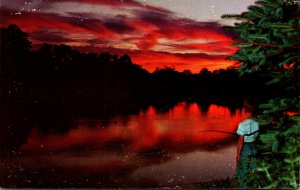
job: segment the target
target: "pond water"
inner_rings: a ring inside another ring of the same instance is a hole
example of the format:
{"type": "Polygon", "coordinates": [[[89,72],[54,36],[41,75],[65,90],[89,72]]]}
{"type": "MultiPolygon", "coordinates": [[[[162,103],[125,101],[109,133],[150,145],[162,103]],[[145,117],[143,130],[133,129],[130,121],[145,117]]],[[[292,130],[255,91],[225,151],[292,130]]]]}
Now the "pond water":
{"type": "Polygon", "coordinates": [[[218,130],[235,133],[238,123],[245,118],[244,109],[240,110],[230,111],[229,108],[212,104],[204,110],[196,103],[188,103],[182,102],[166,111],[162,112],[150,106],[136,114],[123,116],[115,115],[108,118],[100,117],[92,118],[74,117],[75,126],[64,133],[48,132],[42,132],[33,126],[26,140],[20,147],[18,155],[7,158],[2,158],[0,170],[2,184],[9,187],[89,187],[161,187],[188,184],[227,178],[235,174],[235,164],[237,135],[229,134],[213,131],[218,130]]]}

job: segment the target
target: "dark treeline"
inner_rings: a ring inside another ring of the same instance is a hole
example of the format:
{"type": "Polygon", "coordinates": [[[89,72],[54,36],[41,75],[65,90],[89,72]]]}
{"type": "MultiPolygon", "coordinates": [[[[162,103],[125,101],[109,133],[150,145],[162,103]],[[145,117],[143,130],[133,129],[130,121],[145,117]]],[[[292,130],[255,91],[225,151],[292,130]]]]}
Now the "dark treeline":
{"type": "Polygon", "coordinates": [[[245,95],[258,94],[264,94],[262,83],[263,77],[253,76],[246,76],[240,77],[234,69],[222,69],[211,72],[204,68],[197,74],[193,74],[189,71],[179,72],[171,68],[158,69],[154,72],[150,73],[132,62],[130,57],[126,54],[119,56],[108,53],[82,53],[65,45],[55,45],[45,44],[35,51],[31,50],[31,44],[28,39],[28,35],[15,25],[11,25],[6,28],[1,28],[0,80],[1,126],[1,144],[17,143],[25,139],[19,138],[18,133],[23,134],[29,133],[29,129],[21,126],[29,126],[33,123],[45,131],[57,130],[62,131],[69,129],[63,128],[61,123],[72,123],[72,118],[74,114],[86,115],[90,116],[95,115],[127,114],[135,113],[152,105],[159,111],[166,111],[180,101],[198,102],[204,111],[212,103],[227,106],[233,110],[242,107],[242,100],[245,95]],[[7,138],[7,134],[16,136],[7,138]]]}
{"type": "Polygon", "coordinates": [[[110,106],[106,109],[112,109],[117,105],[120,110],[123,104],[129,103],[132,107],[136,104],[156,104],[160,102],[202,99],[204,98],[215,101],[221,98],[223,102],[229,101],[232,96],[236,99],[246,93],[253,93],[253,88],[258,89],[261,83],[260,78],[245,76],[240,78],[234,69],[222,69],[211,72],[204,68],[197,74],[193,74],[189,71],[179,72],[171,68],[158,69],[151,74],[137,65],[132,63],[131,58],[126,54],[119,57],[108,53],[94,54],[96,53],[82,53],[65,45],[55,45],[45,44],[39,49],[32,52],[27,33],[22,32],[17,26],[12,25],[7,28],[1,28],[1,90],[2,100],[8,99],[4,102],[10,102],[17,107],[24,103],[29,103],[38,109],[38,106],[46,104],[67,106],[61,108],[83,111],[86,107],[89,111],[94,106],[110,106]]]}

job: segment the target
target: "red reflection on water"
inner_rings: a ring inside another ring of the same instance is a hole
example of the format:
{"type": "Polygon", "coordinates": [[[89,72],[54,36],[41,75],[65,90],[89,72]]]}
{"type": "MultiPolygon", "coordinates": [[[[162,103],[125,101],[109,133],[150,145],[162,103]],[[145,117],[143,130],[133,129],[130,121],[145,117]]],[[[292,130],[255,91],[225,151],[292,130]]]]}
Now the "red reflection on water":
{"type": "Polygon", "coordinates": [[[37,152],[52,151],[84,145],[93,147],[99,149],[110,144],[122,144],[124,147],[123,151],[138,151],[157,147],[175,151],[180,151],[188,149],[191,147],[205,147],[232,138],[232,135],[215,132],[198,132],[205,130],[218,130],[231,132],[235,132],[239,122],[245,118],[244,111],[238,111],[234,114],[230,114],[230,110],[226,107],[211,105],[205,114],[202,113],[199,106],[195,103],[189,104],[181,103],[166,113],[159,113],[151,106],[145,111],[140,112],[139,115],[134,115],[126,117],[113,117],[107,127],[96,120],[78,120],[78,127],[70,130],[67,134],[40,134],[37,130],[33,130],[26,143],[21,148],[21,152],[37,152]]]}
{"type": "Polygon", "coordinates": [[[202,108],[196,103],[189,104],[181,103],[163,113],[152,107],[135,115],[125,116],[115,116],[108,119],[77,119],[77,127],[70,129],[66,134],[59,134],[53,133],[43,134],[36,129],[33,129],[25,144],[21,146],[18,157],[3,161],[0,169],[6,177],[7,184],[13,184],[18,181],[20,187],[32,187],[31,180],[39,181],[42,187],[160,187],[164,186],[205,181],[216,179],[222,179],[235,174],[235,159],[236,147],[231,143],[238,139],[233,135],[215,132],[198,132],[205,130],[220,130],[230,132],[235,132],[239,122],[245,118],[244,110],[232,114],[228,108],[220,106],[212,105],[208,108],[202,108]],[[16,180],[9,181],[11,174],[17,176],[16,180]],[[11,169],[10,164],[13,164],[15,169],[11,169]],[[69,186],[63,181],[70,181],[69,186]],[[204,114],[203,110],[208,110],[204,114]]]}

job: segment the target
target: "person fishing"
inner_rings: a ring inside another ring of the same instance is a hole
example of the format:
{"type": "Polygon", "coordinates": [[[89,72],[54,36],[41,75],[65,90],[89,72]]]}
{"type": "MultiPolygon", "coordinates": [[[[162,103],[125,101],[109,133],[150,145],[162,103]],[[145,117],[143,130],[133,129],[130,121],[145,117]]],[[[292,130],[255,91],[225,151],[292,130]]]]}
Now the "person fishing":
{"type": "Polygon", "coordinates": [[[249,173],[249,171],[253,171],[256,169],[255,160],[255,156],[257,153],[256,140],[258,136],[259,132],[259,126],[258,122],[253,119],[254,114],[255,106],[256,105],[255,100],[245,99],[243,103],[245,109],[245,113],[246,117],[243,121],[239,123],[236,133],[228,132],[230,131],[212,130],[203,130],[197,132],[218,132],[233,135],[237,135],[239,136],[238,140],[236,162],[237,160],[237,176],[240,188],[248,188],[246,181],[249,173]]]}
{"type": "Polygon", "coordinates": [[[246,119],[240,123],[236,132],[239,136],[239,138],[237,146],[237,155],[236,159],[237,163],[237,175],[240,186],[240,188],[246,188],[248,187],[246,181],[248,172],[252,170],[253,171],[256,167],[254,161],[254,157],[257,152],[256,144],[256,140],[259,133],[259,124],[253,118],[254,104],[249,101],[250,100],[245,100],[244,103],[245,112],[246,116],[246,119]]]}

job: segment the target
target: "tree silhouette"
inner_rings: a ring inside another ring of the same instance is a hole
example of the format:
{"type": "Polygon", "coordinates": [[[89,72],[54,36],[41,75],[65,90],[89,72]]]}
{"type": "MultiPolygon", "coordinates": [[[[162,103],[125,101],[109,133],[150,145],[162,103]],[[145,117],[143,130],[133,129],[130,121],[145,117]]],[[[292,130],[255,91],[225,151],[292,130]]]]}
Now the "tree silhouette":
{"type": "Polygon", "coordinates": [[[122,63],[128,64],[132,64],[131,58],[126,54],[125,54],[119,58],[119,61],[122,63]]]}
{"type": "Polygon", "coordinates": [[[29,57],[30,50],[31,44],[28,39],[28,35],[15,25],[10,25],[6,28],[0,28],[0,39],[1,43],[0,50],[0,86],[1,84],[0,91],[0,102],[11,101],[12,105],[10,106],[18,106],[19,103],[22,103],[18,97],[20,96],[24,89],[24,85],[22,80],[24,76],[26,68],[24,63],[29,57]]]}
{"type": "Polygon", "coordinates": [[[28,34],[24,32],[18,27],[15,25],[10,25],[6,28],[2,28],[0,29],[1,33],[1,46],[0,44],[1,50],[1,62],[6,60],[8,59],[21,60],[29,53],[31,46],[31,44],[28,39],[28,34]]]}
{"type": "Polygon", "coordinates": [[[26,67],[24,63],[29,58],[31,45],[28,39],[28,35],[15,25],[11,25],[6,28],[1,28],[0,31],[0,100],[1,109],[0,114],[0,127],[1,131],[0,136],[0,142],[1,146],[0,151],[0,157],[5,156],[18,154],[17,150],[19,145],[25,142],[30,130],[28,126],[27,116],[25,114],[26,110],[22,109],[26,102],[26,98],[24,97],[29,95],[24,82],[24,78],[26,75],[26,67]]]}

